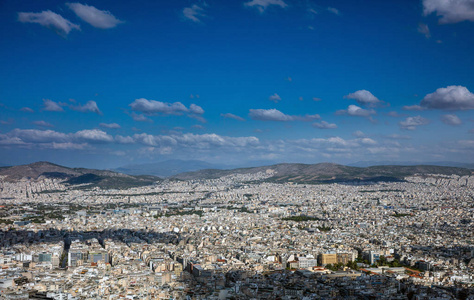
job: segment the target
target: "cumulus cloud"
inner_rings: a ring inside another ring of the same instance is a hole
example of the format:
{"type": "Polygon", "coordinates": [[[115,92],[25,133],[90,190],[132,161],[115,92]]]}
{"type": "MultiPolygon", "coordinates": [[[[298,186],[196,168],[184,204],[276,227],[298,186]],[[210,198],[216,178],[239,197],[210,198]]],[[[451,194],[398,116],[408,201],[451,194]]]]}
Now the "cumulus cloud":
{"type": "Polygon", "coordinates": [[[82,149],[89,147],[89,143],[109,143],[114,141],[113,137],[102,131],[97,129],[76,131],[75,133],[63,133],[52,130],[22,129],[15,129],[5,134],[0,135],[0,145],[18,145],[51,149],[82,149]]]}
{"type": "Polygon", "coordinates": [[[455,126],[461,125],[462,123],[461,119],[456,115],[452,114],[447,114],[442,116],[441,117],[441,121],[444,123],[448,125],[455,126]]]}
{"type": "Polygon", "coordinates": [[[371,106],[372,107],[380,103],[381,101],[370,92],[366,90],[359,90],[357,91],[349,94],[343,97],[347,99],[352,99],[356,100],[357,103],[361,105],[371,106]]]}
{"type": "Polygon", "coordinates": [[[71,137],[66,134],[50,130],[23,129],[15,129],[8,133],[7,132],[7,137],[21,140],[24,143],[50,143],[54,142],[58,143],[69,142],[71,137]]]}
{"type": "Polygon", "coordinates": [[[280,101],[281,101],[281,97],[276,93],[274,94],[270,96],[269,95],[269,100],[274,102],[277,103],[280,101]]]}
{"type": "Polygon", "coordinates": [[[429,120],[420,116],[417,116],[413,117],[409,117],[407,118],[403,121],[399,122],[399,126],[403,129],[410,130],[415,130],[418,126],[425,125],[429,123],[429,120]]]}
{"type": "Polygon", "coordinates": [[[204,110],[199,106],[194,104],[191,104],[189,108],[189,112],[195,114],[204,114],[204,110]]]}
{"type": "Polygon", "coordinates": [[[34,124],[41,127],[54,127],[53,125],[49,123],[42,120],[37,121],[31,122],[34,124]]]}
{"type": "Polygon", "coordinates": [[[183,9],[182,14],[186,20],[187,19],[190,20],[194,22],[199,23],[201,22],[200,18],[205,16],[203,8],[195,4],[190,7],[187,7],[183,9]]]}
{"type": "Polygon", "coordinates": [[[132,137],[128,136],[115,135],[115,140],[117,143],[124,144],[131,144],[135,143],[135,141],[132,137]]]}
{"type": "Polygon", "coordinates": [[[371,109],[364,109],[355,105],[349,105],[347,109],[345,110],[339,110],[335,113],[338,115],[344,115],[346,114],[352,116],[369,117],[374,114],[376,114],[375,110],[371,109]]]}
{"type": "Polygon", "coordinates": [[[114,129],[118,129],[122,127],[119,124],[115,123],[101,123],[98,125],[105,128],[114,129]]]}
{"type": "Polygon", "coordinates": [[[325,121],[322,121],[318,123],[313,123],[312,126],[321,129],[336,129],[337,127],[338,126],[334,123],[329,123],[325,121]]]}
{"type": "Polygon", "coordinates": [[[183,113],[202,114],[205,112],[200,106],[193,104],[188,108],[180,102],[168,103],[153,100],[149,100],[142,98],[139,99],[137,99],[129,105],[134,111],[139,111],[146,114],[152,114],[157,113],[178,115],[183,113]]]}
{"type": "Polygon", "coordinates": [[[453,110],[467,110],[474,109],[474,94],[469,91],[466,87],[462,86],[449,86],[445,88],[439,88],[434,92],[426,95],[423,99],[420,104],[423,107],[430,109],[453,110]]]}
{"type": "Polygon", "coordinates": [[[437,16],[440,17],[439,22],[441,24],[456,23],[464,21],[474,21],[474,0],[423,0],[423,12],[425,16],[435,12],[437,16]]]}
{"type": "Polygon", "coordinates": [[[52,111],[59,112],[64,111],[60,104],[49,99],[43,99],[43,110],[46,111],[52,111]]]}
{"type": "Polygon", "coordinates": [[[44,27],[48,28],[54,31],[59,35],[64,37],[68,35],[73,29],[80,30],[80,26],[71,22],[60,15],[53,12],[49,10],[38,13],[28,12],[22,12],[18,13],[18,21],[25,23],[35,23],[39,24],[44,27]]]}
{"type": "Polygon", "coordinates": [[[309,121],[321,118],[318,114],[301,116],[287,115],[276,109],[249,109],[249,117],[254,120],[267,121],[278,121],[282,122],[291,121],[309,121]]]}
{"type": "Polygon", "coordinates": [[[224,113],[226,114],[221,114],[221,116],[225,118],[232,119],[240,121],[245,121],[245,119],[239,116],[235,115],[231,113],[224,113]]]}
{"type": "Polygon", "coordinates": [[[283,8],[284,8],[288,6],[283,0],[251,0],[253,1],[245,2],[244,5],[250,7],[254,7],[258,9],[260,13],[262,13],[270,6],[277,6],[283,8]]]}
{"type": "MultiPolygon", "coordinates": [[[[132,135],[133,142],[148,146],[157,147],[190,148],[206,149],[218,147],[227,147],[232,148],[236,147],[257,146],[259,143],[259,139],[253,136],[245,137],[234,137],[222,136],[215,134],[195,134],[189,133],[185,134],[163,135],[152,135],[144,133],[132,135]]],[[[122,140],[125,137],[121,137],[122,140]]]]}
{"type": "Polygon", "coordinates": [[[66,3],[67,6],[81,19],[94,27],[103,29],[107,29],[115,27],[119,24],[123,22],[118,19],[108,11],[104,10],[100,10],[94,7],[95,6],[90,6],[85,4],[75,3],[66,3]]]}
{"type": "Polygon", "coordinates": [[[370,138],[364,137],[365,138],[361,138],[357,139],[358,142],[363,145],[373,145],[377,144],[377,142],[370,138]]]}
{"type": "Polygon", "coordinates": [[[83,112],[92,112],[101,115],[102,113],[99,109],[96,102],[91,100],[92,101],[88,101],[85,105],[80,105],[80,104],[76,106],[71,105],[70,108],[73,110],[83,112]]]}
{"type": "Polygon", "coordinates": [[[83,141],[97,143],[108,142],[112,142],[115,140],[112,136],[101,130],[95,129],[91,129],[93,130],[82,130],[77,132],[72,136],[76,139],[83,141]]]}
{"type": "Polygon", "coordinates": [[[420,22],[418,26],[418,29],[417,29],[419,33],[423,34],[428,40],[431,36],[430,31],[428,25],[425,24],[420,22]]]}
{"type": "Polygon", "coordinates": [[[293,119],[291,116],[287,115],[276,109],[250,109],[249,113],[249,117],[254,120],[267,121],[292,121],[293,119]]]}
{"type": "Polygon", "coordinates": [[[42,145],[42,148],[56,149],[63,150],[82,150],[89,147],[87,143],[71,143],[73,142],[60,143],[52,142],[54,143],[42,145]]]}

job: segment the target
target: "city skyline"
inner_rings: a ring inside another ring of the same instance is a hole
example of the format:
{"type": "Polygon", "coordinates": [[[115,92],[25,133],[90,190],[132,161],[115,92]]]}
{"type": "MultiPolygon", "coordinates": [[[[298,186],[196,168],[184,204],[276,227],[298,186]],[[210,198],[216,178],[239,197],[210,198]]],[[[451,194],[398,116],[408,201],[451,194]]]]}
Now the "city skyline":
{"type": "Polygon", "coordinates": [[[170,3],[145,1],[130,3],[107,1],[76,3],[60,1],[6,1],[1,3],[0,50],[0,152],[2,164],[20,164],[46,160],[65,165],[103,168],[173,159],[194,159],[223,164],[244,166],[256,163],[298,162],[315,163],[326,161],[345,164],[360,161],[448,161],[474,163],[474,84],[471,34],[474,28],[474,3],[470,0],[445,1],[431,0],[355,4],[350,1],[251,0],[226,2],[212,1],[175,1],[170,3]]]}

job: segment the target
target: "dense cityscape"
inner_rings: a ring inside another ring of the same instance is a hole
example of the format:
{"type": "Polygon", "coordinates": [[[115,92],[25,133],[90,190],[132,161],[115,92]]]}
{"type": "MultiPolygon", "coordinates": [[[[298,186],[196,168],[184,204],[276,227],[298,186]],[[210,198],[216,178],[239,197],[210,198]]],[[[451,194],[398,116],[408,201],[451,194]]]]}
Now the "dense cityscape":
{"type": "Polygon", "coordinates": [[[119,190],[91,188],[86,185],[66,186],[61,180],[41,177],[36,180],[0,181],[1,227],[0,282],[1,296],[7,299],[327,299],[474,299],[474,271],[474,176],[437,175],[408,177],[402,182],[318,184],[274,183],[264,181],[275,172],[271,168],[255,174],[236,174],[210,180],[163,180],[152,185],[119,190]]]}
{"type": "Polygon", "coordinates": [[[351,0],[152,0],[101,0],[76,2],[61,0],[0,0],[0,299],[75,300],[334,300],[338,299],[361,300],[474,300],[474,0],[355,1],[351,0]]]}

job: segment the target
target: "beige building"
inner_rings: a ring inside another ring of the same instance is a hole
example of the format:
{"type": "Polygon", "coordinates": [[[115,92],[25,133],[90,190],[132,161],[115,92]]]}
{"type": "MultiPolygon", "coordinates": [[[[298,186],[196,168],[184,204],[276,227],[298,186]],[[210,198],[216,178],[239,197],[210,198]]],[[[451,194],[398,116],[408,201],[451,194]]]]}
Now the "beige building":
{"type": "Polygon", "coordinates": [[[335,264],[338,262],[337,259],[337,254],[335,253],[327,253],[325,254],[320,254],[319,257],[319,261],[321,265],[334,264],[335,264]]]}

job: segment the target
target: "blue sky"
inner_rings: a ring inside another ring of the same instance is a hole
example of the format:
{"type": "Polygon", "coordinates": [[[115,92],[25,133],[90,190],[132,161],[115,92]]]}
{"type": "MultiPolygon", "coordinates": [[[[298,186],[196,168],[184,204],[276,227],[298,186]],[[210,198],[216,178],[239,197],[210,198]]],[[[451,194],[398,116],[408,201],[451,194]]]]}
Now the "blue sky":
{"type": "Polygon", "coordinates": [[[103,168],[173,159],[197,159],[215,163],[239,166],[281,162],[319,163],[324,162],[350,163],[360,161],[406,161],[423,162],[450,161],[474,163],[474,39],[474,0],[366,1],[314,1],[278,0],[210,1],[106,1],[81,2],[4,0],[0,5],[0,164],[19,164],[45,160],[65,165],[103,168]]]}

